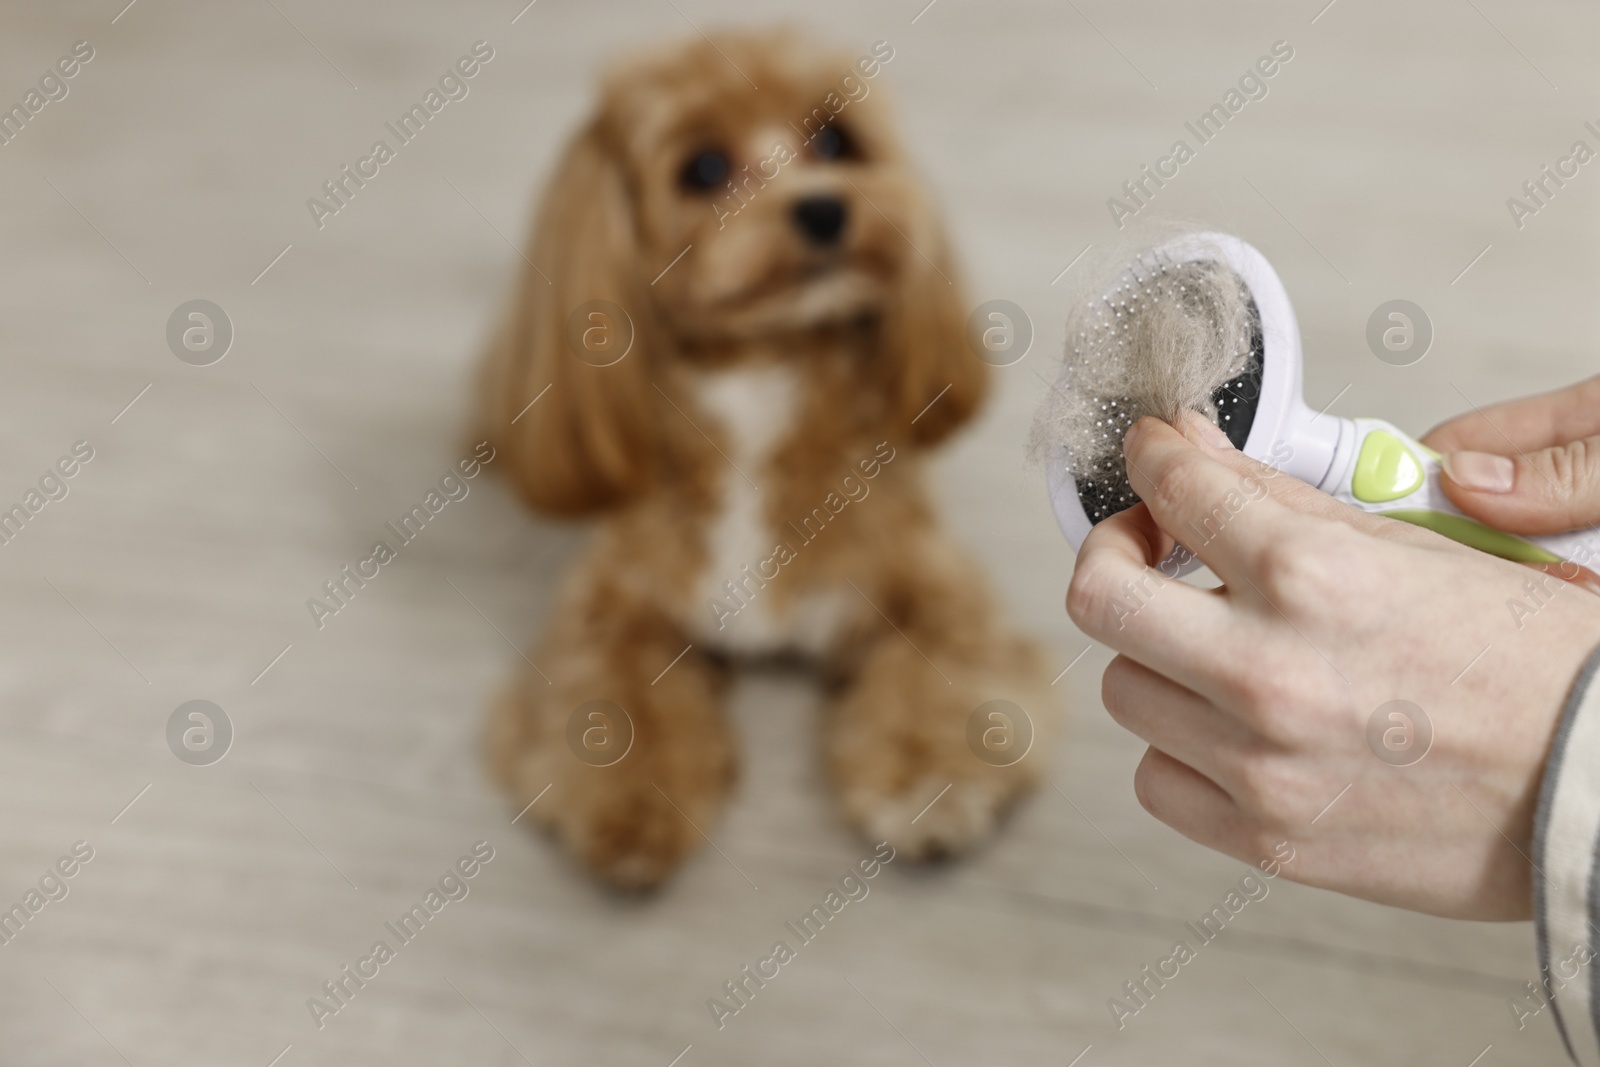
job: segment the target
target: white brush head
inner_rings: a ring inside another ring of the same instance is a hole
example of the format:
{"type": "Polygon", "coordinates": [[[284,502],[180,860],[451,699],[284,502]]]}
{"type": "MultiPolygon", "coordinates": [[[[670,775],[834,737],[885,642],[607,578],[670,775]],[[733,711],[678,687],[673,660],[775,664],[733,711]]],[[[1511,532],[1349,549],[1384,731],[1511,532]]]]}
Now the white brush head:
{"type": "Polygon", "coordinates": [[[1297,323],[1281,282],[1261,253],[1239,239],[1218,233],[1194,233],[1171,239],[1090,283],[1068,321],[1068,348],[1062,371],[1034,426],[1033,451],[1046,460],[1053,505],[1065,535],[1078,548],[1093,524],[1137,502],[1126,475],[1120,442],[1133,421],[1148,414],[1175,423],[1185,411],[1196,410],[1219,425],[1240,450],[1317,484],[1327,467],[1318,442],[1297,450],[1293,447],[1299,428],[1311,421],[1300,397],[1301,351],[1297,323]]]}

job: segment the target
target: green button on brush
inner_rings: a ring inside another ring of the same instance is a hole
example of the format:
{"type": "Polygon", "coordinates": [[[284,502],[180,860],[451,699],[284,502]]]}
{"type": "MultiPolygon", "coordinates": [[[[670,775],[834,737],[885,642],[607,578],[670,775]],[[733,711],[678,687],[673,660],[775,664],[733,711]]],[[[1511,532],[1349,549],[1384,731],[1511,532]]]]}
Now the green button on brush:
{"type": "Polygon", "coordinates": [[[1371,503],[1391,501],[1411,494],[1421,486],[1424,476],[1422,465],[1406,445],[1394,435],[1382,430],[1373,430],[1364,440],[1356,462],[1351,491],[1357,499],[1371,503]]]}

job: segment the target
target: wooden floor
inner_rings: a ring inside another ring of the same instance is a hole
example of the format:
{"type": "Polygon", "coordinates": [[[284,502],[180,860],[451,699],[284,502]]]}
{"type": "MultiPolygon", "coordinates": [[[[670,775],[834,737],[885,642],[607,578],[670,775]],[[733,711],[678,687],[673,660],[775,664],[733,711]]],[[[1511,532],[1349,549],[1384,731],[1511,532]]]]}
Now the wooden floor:
{"type": "Polygon", "coordinates": [[[18,99],[80,39],[95,55],[0,153],[0,505],[19,500],[80,440],[94,456],[0,554],[0,908],[23,898],[79,840],[94,854],[0,953],[0,1061],[17,1066],[764,1065],[1534,1064],[1562,1059],[1547,1013],[1519,1032],[1507,1004],[1535,974],[1529,927],[1443,923],[1276,882],[1118,1031],[1106,1006],[1245,873],[1160,827],[1137,807],[1128,784],[1142,747],[1108,721],[1097,698],[1106,653],[1076,633],[1060,608],[1072,561],[1022,449],[1027,422],[1055,369],[1074,257],[1117,236],[1107,203],[1280,39],[1294,57],[1147,209],[1232,229],[1261,247],[1285,275],[1307,340],[1309,402],[1422,429],[1451,412],[1594,372],[1599,175],[1591,163],[1517,229],[1505,200],[1592,131],[1597,13],[1552,0],[1409,4],[1346,0],[933,3],[762,5],[719,0],[568,2],[353,3],[75,0],[0,12],[0,105],[18,99]],[[461,456],[469,367],[512,276],[533,190],[587,105],[594,70],[625,46],[754,18],[800,22],[860,49],[887,38],[896,50],[884,77],[965,256],[973,301],[1004,297],[1027,308],[1039,333],[1032,354],[1001,373],[996,401],[936,469],[941,507],[1018,617],[1064,667],[1073,730],[1045,787],[979,856],[934,872],[892,866],[719,1031],[706,1005],[869,849],[842,826],[816,763],[817,695],[800,675],[754,674],[734,694],[746,774],[713,840],[660,898],[639,904],[602,896],[521,825],[483,779],[477,742],[486,701],[541,626],[552,587],[586,533],[534,522],[492,480],[480,480],[319,632],[304,605],[461,456]],[[319,231],[304,204],[480,38],[496,53],[458,100],[319,231]],[[320,1029],[307,1005],[480,840],[494,859],[320,1029]],[[1422,304],[1438,334],[1423,362],[1396,369],[1366,350],[1367,316],[1394,297],[1422,304]],[[232,349],[214,366],[186,366],[167,349],[167,318],[190,299],[214,300],[234,323],[232,349]],[[203,768],[176,760],[165,739],[173,709],[196,698],[220,705],[236,733],[225,759],[203,768]]]}

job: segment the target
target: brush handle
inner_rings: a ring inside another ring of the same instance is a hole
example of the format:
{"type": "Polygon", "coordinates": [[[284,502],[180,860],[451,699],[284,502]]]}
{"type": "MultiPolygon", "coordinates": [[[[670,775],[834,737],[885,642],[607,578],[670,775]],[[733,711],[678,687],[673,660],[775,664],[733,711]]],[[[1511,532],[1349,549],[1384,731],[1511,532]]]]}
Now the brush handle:
{"type": "Polygon", "coordinates": [[[1440,455],[1383,420],[1361,418],[1346,422],[1352,432],[1342,433],[1332,462],[1319,488],[1353,507],[1431,529],[1452,540],[1506,559],[1520,562],[1557,564],[1567,561],[1600,571],[1600,527],[1553,535],[1519,536],[1496,530],[1466,516],[1448,500],[1440,483],[1441,469],[1440,455]]]}

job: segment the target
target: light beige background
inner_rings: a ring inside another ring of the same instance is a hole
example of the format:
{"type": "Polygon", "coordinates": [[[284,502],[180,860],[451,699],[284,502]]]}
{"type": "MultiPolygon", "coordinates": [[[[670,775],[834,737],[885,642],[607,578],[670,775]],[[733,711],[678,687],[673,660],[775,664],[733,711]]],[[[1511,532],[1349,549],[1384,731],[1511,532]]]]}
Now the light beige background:
{"type": "Polygon", "coordinates": [[[816,695],[798,675],[752,675],[735,694],[746,775],[715,841],[654,901],[623,903],[600,894],[522,827],[481,778],[477,737],[486,699],[542,624],[551,589],[585,532],[538,523],[482,479],[321,633],[303,603],[460,456],[469,366],[506,293],[534,190],[589,103],[593,72],[626,47],[732,21],[794,20],[860,50],[887,38],[897,51],[877,89],[890,92],[963,251],[973,301],[1003,296],[1029,309],[1039,340],[935,472],[942,509],[1017,615],[1064,668],[1087,646],[1060,609],[1072,559],[1021,452],[1026,425],[1055,366],[1073,257],[1116,236],[1104,202],[1280,38],[1295,59],[1160,195],[1153,210],[1234,230],[1262,248],[1285,276],[1306,334],[1308,399],[1418,430],[1471,404],[1563,383],[1594,370],[1597,163],[1518,232],[1504,201],[1600,118],[1593,50],[1599,16],[1569,3],[1496,0],[1057,3],[954,0],[762,5],[702,0],[596,3],[502,0],[446,4],[140,0],[93,2],[7,5],[0,15],[0,102],[10,103],[79,38],[97,57],[0,157],[0,498],[9,504],[80,438],[97,457],[0,557],[0,903],[15,900],[76,839],[93,844],[94,859],[0,956],[0,1060],[13,1065],[146,1065],[558,1064],[680,1064],[1067,1065],[1162,1064],[1457,1064],[1557,1063],[1560,1044],[1546,1016],[1518,1034],[1505,1003],[1535,971],[1529,929],[1421,919],[1278,882],[1119,1034],[1105,1001],[1226,892],[1243,868],[1181,840],[1139,810],[1128,783],[1142,747],[1106,720],[1097,693],[1107,651],[1093,647],[1064,678],[1073,726],[1052,778],[987,850],[946,870],[890,869],[720,1034],[704,1004],[867,849],[840,824],[815,760],[816,695]],[[428,930],[319,1033],[304,1002],[480,837],[497,857],[428,930]],[[303,203],[480,38],[497,53],[471,87],[319,233],[303,203]],[[1427,308],[1439,335],[1426,360],[1402,370],[1379,363],[1362,340],[1368,313],[1396,296],[1427,308]],[[222,304],[238,330],[231,354],[209,369],[180,364],[163,341],[168,314],[195,296],[222,304]],[[194,697],[221,704],[238,729],[232,752],[209,769],[181,765],[163,742],[167,715],[194,697]]]}

